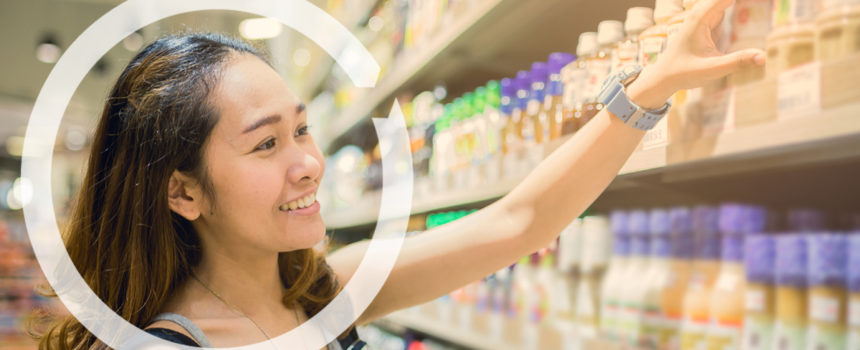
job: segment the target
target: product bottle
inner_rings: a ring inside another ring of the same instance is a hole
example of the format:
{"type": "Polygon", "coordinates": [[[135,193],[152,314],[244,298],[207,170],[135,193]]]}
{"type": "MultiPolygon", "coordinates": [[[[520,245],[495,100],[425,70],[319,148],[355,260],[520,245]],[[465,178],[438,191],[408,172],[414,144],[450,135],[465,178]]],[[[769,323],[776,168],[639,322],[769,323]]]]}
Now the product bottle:
{"type": "Polygon", "coordinates": [[[549,140],[554,140],[560,137],[562,133],[563,111],[563,105],[562,100],[564,92],[564,84],[561,73],[562,69],[573,61],[575,57],[571,54],[559,52],[555,52],[550,54],[548,62],[548,72],[549,74],[543,111],[544,115],[539,119],[548,121],[547,127],[549,140]]]}
{"type": "Polygon", "coordinates": [[[681,4],[676,0],[657,0],[655,5],[654,14],[655,24],[644,31],[640,34],[639,39],[640,44],[639,63],[643,66],[647,66],[656,62],[666,46],[667,34],[667,26],[672,16],[683,11],[681,4]]]}
{"type": "Polygon", "coordinates": [[[610,231],[608,220],[602,216],[588,216],[583,219],[582,230],[583,236],[582,241],[583,247],[580,265],[580,281],[578,285],[577,304],[578,334],[581,340],[597,338],[600,319],[600,289],[609,255],[610,231]]]}
{"type": "Polygon", "coordinates": [[[848,308],[848,298],[846,286],[847,268],[847,241],[845,236],[841,234],[818,233],[810,235],[808,239],[809,247],[809,273],[808,277],[809,285],[809,321],[807,345],[807,349],[822,350],[838,350],[845,349],[846,320],[848,308]]]}
{"type": "Polygon", "coordinates": [[[719,223],[722,243],[720,272],[711,294],[710,306],[711,322],[707,337],[707,348],[711,350],[730,349],[739,349],[741,344],[741,337],[743,326],[745,310],[745,272],[743,263],[744,253],[744,235],[752,233],[760,233],[764,231],[766,218],[765,211],[758,207],[734,204],[723,204],[720,209],[719,223]]]}
{"type": "Polygon", "coordinates": [[[450,188],[450,178],[453,165],[456,159],[455,141],[450,129],[451,111],[451,105],[447,103],[444,107],[443,116],[436,120],[433,141],[433,153],[431,157],[431,173],[434,182],[434,186],[437,191],[445,192],[450,188]]]}
{"type": "Polygon", "coordinates": [[[807,243],[805,234],[785,234],[777,237],[776,244],[777,248],[776,253],[777,258],[776,265],[776,296],[775,319],[773,344],[777,349],[786,350],[806,350],[807,312],[807,243]]]}
{"type": "Polygon", "coordinates": [[[624,23],[624,28],[626,35],[625,39],[617,45],[614,56],[613,71],[619,70],[626,66],[638,63],[640,47],[639,38],[642,32],[654,25],[653,16],[653,9],[645,7],[634,7],[629,9],[628,8],[626,20],[624,23]]]}
{"type": "Polygon", "coordinates": [[[805,208],[796,208],[788,211],[787,216],[788,228],[791,232],[802,233],[822,232],[826,227],[824,214],[817,210],[805,208]]]}
{"type": "Polygon", "coordinates": [[[650,233],[651,237],[650,248],[650,259],[649,268],[645,275],[645,283],[642,303],[643,307],[643,331],[638,343],[645,348],[655,348],[664,349],[667,345],[661,343],[661,335],[672,330],[663,330],[668,324],[664,322],[662,306],[664,293],[671,282],[670,259],[671,248],[670,233],[670,221],[668,211],[661,209],[655,209],[650,212],[650,233]]]}
{"type": "Polygon", "coordinates": [[[486,166],[487,182],[494,183],[498,181],[501,177],[501,145],[502,135],[504,128],[504,118],[502,118],[500,111],[500,85],[498,81],[492,80],[487,83],[485,87],[486,94],[483,116],[487,124],[487,133],[485,138],[487,151],[487,164],[486,166]]]}
{"type": "Polygon", "coordinates": [[[611,213],[610,224],[614,239],[613,244],[613,253],[607,274],[601,287],[601,337],[615,342],[619,342],[619,314],[622,306],[620,298],[621,291],[625,286],[627,269],[630,268],[629,262],[630,250],[630,238],[627,231],[627,212],[616,210],[611,213]]]}
{"type": "Polygon", "coordinates": [[[623,283],[619,283],[619,298],[623,306],[619,313],[618,322],[623,343],[634,345],[640,337],[642,326],[642,307],[641,302],[644,286],[644,275],[648,269],[650,244],[648,232],[649,228],[649,222],[648,213],[642,210],[632,210],[628,216],[628,232],[630,236],[631,248],[631,255],[627,272],[624,276],[623,283]]]}
{"type": "Polygon", "coordinates": [[[524,125],[529,123],[533,124],[535,144],[542,144],[549,139],[549,121],[544,110],[544,103],[546,95],[546,88],[548,77],[547,63],[543,62],[534,62],[531,67],[530,76],[530,91],[529,100],[527,106],[526,120],[524,120],[524,125]]]}
{"type": "Polygon", "coordinates": [[[514,111],[516,100],[516,87],[515,80],[510,78],[503,78],[500,82],[500,98],[499,109],[501,118],[504,126],[501,133],[500,147],[503,156],[509,154],[514,147],[513,145],[519,137],[515,132],[515,123],[512,117],[514,111]]]}
{"type": "Polygon", "coordinates": [[[472,170],[471,174],[472,178],[470,183],[474,184],[487,182],[488,175],[487,164],[490,156],[489,133],[489,124],[484,114],[487,93],[485,86],[479,86],[474,92],[471,111],[472,112],[471,121],[473,135],[472,164],[472,170]]]}
{"type": "Polygon", "coordinates": [[[564,108],[562,128],[562,135],[572,134],[584,124],[582,120],[584,109],[584,104],[588,95],[590,76],[588,67],[597,50],[597,32],[585,32],[580,34],[578,41],[576,54],[577,60],[569,64],[564,69],[567,77],[566,79],[564,97],[564,108]]]}
{"type": "Polygon", "coordinates": [[[524,145],[528,143],[534,143],[534,130],[533,123],[524,123],[527,113],[528,102],[530,99],[530,87],[531,83],[530,72],[521,70],[517,74],[515,82],[516,86],[516,100],[514,110],[512,117],[516,126],[516,131],[518,136],[524,145]]]}
{"type": "Polygon", "coordinates": [[[775,241],[773,236],[764,234],[753,234],[746,237],[745,242],[745,266],[747,279],[745,297],[745,312],[743,338],[741,350],[770,350],[772,346],[772,334],[774,319],[775,295],[774,279],[775,261],[775,241]]]}
{"type": "Polygon", "coordinates": [[[588,68],[589,74],[587,91],[583,106],[581,121],[580,125],[584,125],[594,117],[603,107],[597,100],[603,82],[609,75],[611,71],[613,62],[613,55],[616,46],[624,37],[623,25],[620,21],[610,20],[606,20],[599,23],[597,38],[598,49],[595,55],[588,61],[588,68]]]}
{"type": "Polygon", "coordinates": [[[849,312],[848,311],[849,327],[846,349],[860,349],[860,232],[855,232],[849,236],[848,248],[849,252],[848,275],[848,281],[850,293],[849,312]]]}
{"type": "Polygon", "coordinates": [[[681,349],[686,350],[702,349],[706,346],[705,339],[710,322],[710,295],[719,270],[720,242],[718,228],[718,221],[719,213],[717,208],[706,206],[698,206],[693,209],[693,225],[696,255],[693,265],[690,282],[684,296],[683,310],[684,314],[681,330],[681,349]]]}
{"type": "Polygon", "coordinates": [[[580,253],[582,249],[581,245],[582,231],[581,219],[576,219],[569,224],[560,234],[558,242],[558,251],[557,268],[561,276],[558,290],[560,295],[558,306],[559,313],[559,317],[565,328],[571,333],[576,322],[576,295],[578,290],[580,253]]]}
{"type": "Polygon", "coordinates": [[[683,307],[684,297],[691,277],[692,261],[694,254],[694,240],[691,211],[685,207],[676,207],[669,211],[671,250],[671,277],[668,284],[662,292],[661,306],[663,326],[658,338],[658,347],[662,349],[680,349],[680,330],[683,319],[683,307]]]}

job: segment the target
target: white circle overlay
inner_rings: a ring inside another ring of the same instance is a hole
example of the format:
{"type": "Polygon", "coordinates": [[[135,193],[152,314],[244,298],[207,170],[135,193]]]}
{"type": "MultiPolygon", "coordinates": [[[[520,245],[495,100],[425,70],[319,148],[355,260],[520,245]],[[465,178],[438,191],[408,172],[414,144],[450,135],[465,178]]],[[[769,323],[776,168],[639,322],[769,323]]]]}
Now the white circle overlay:
{"type": "MultiPolygon", "coordinates": [[[[332,57],[357,87],[375,87],[380,68],[370,53],[351,32],[323,10],[305,0],[256,0],[246,1],[224,0],[128,0],[115,7],[88,27],[70,46],[54,66],[37,97],[28,122],[23,150],[21,176],[33,182],[33,199],[23,209],[27,229],[37,260],[47,279],[59,298],[76,319],[100,340],[112,348],[131,349],[196,349],[160,339],[145,332],[123,319],[101,301],[88,286],[72,262],[61,237],[54,210],[51,182],[52,160],[56,137],[63,114],[75,91],[87,72],[109,49],[140,28],[170,16],[202,10],[223,10],[245,12],[275,19],[311,39],[332,57]]],[[[376,296],[390,273],[402,245],[411,209],[413,186],[412,161],[407,130],[399,104],[395,99],[389,118],[373,118],[381,149],[391,150],[382,156],[383,182],[378,220],[369,246],[354,275],[329,305],[297,328],[265,342],[231,349],[255,349],[288,348],[319,349],[324,347],[355,322],[376,296]],[[396,170],[398,163],[411,165],[396,170]]]]}

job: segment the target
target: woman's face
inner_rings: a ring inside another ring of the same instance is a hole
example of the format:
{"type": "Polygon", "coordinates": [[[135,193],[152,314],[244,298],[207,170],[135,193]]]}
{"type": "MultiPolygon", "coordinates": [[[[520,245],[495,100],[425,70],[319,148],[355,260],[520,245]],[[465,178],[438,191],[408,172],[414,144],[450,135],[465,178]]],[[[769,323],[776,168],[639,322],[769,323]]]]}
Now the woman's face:
{"type": "MultiPolygon", "coordinates": [[[[303,104],[296,98],[278,74],[259,58],[249,54],[240,54],[228,61],[223,68],[220,81],[209,97],[220,117],[205,147],[205,164],[214,189],[215,201],[213,211],[201,209],[202,223],[217,242],[233,247],[250,245],[259,250],[280,252],[312,247],[323,239],[325,230],[320,214],[320,204],[314,199],[324,171],[324,162],[321,152],[308,132],[307,119],[303,104]]],[[[208,208],[208,202],[200,208],[208,208]]]]}

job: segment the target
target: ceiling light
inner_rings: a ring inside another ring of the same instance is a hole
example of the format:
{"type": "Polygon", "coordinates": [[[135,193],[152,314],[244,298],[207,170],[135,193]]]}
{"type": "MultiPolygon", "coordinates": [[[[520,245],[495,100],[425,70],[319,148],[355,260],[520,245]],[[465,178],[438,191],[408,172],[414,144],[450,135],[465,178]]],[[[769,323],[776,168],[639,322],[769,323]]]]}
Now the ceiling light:
{"type": "Polygon", "coordinates": [[[310,63],[311,57],[310,53],[307,49],[303,48],[298,48],[293,54],[293,61],[297,66],[301,67],[305,67],[310,63]]]}
{"type": "Polygon", "coordinates": [[[43,36],[42,40],[37,45],[35,54],[37,59],[42,62],[47,63],[54,63],[58,60],[62,53],[62,49],[60,48],[54,35],[48,34],[43,36]]]}
{"type": "Polygon", "coordinates": [[[135,32],[123,39],[123,46],[128,50],[134,52],[138,51],[143,45],[144,38],[139,32],[135,32]]]}
{"type": "Polygon", "coordinates": [[[382,28],[384,24],[384,22],[382,18],[378,16],[372,16],[368,21],[368,26],[371,31],[376,32],[380,31],[382,28]]]}
{"type": "Polygon", "coordinates": [[[247,39],[265,39],[277,37],[282,31],[282,24],[277,20],[269,18],[254,18],[252,19],[247,19],[242,21],[239,26],[239,31],[242,36],[247,39]]]}

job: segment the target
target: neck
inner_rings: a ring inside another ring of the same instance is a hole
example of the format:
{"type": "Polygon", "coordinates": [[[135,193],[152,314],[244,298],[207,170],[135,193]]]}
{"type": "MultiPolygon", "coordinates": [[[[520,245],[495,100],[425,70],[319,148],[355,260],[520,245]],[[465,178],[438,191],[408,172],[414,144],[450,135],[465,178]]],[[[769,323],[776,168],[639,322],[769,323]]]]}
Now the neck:
{"type": "Polygon", "coordinates": [[[280,279],[277,252],[270,252],[252,251],[234,244],[225,244],[221,242],[208,242],[213,244],[209,244],[202,240],[204,254],[194,273],[201,283],[202,292],[209,294],[216,299],[221,298],[220,302],[226,303],[228,308],[234,309],[248,316],[265,314],[271,312],[273,303],[280,304],[284,289],[280,279]]]}

